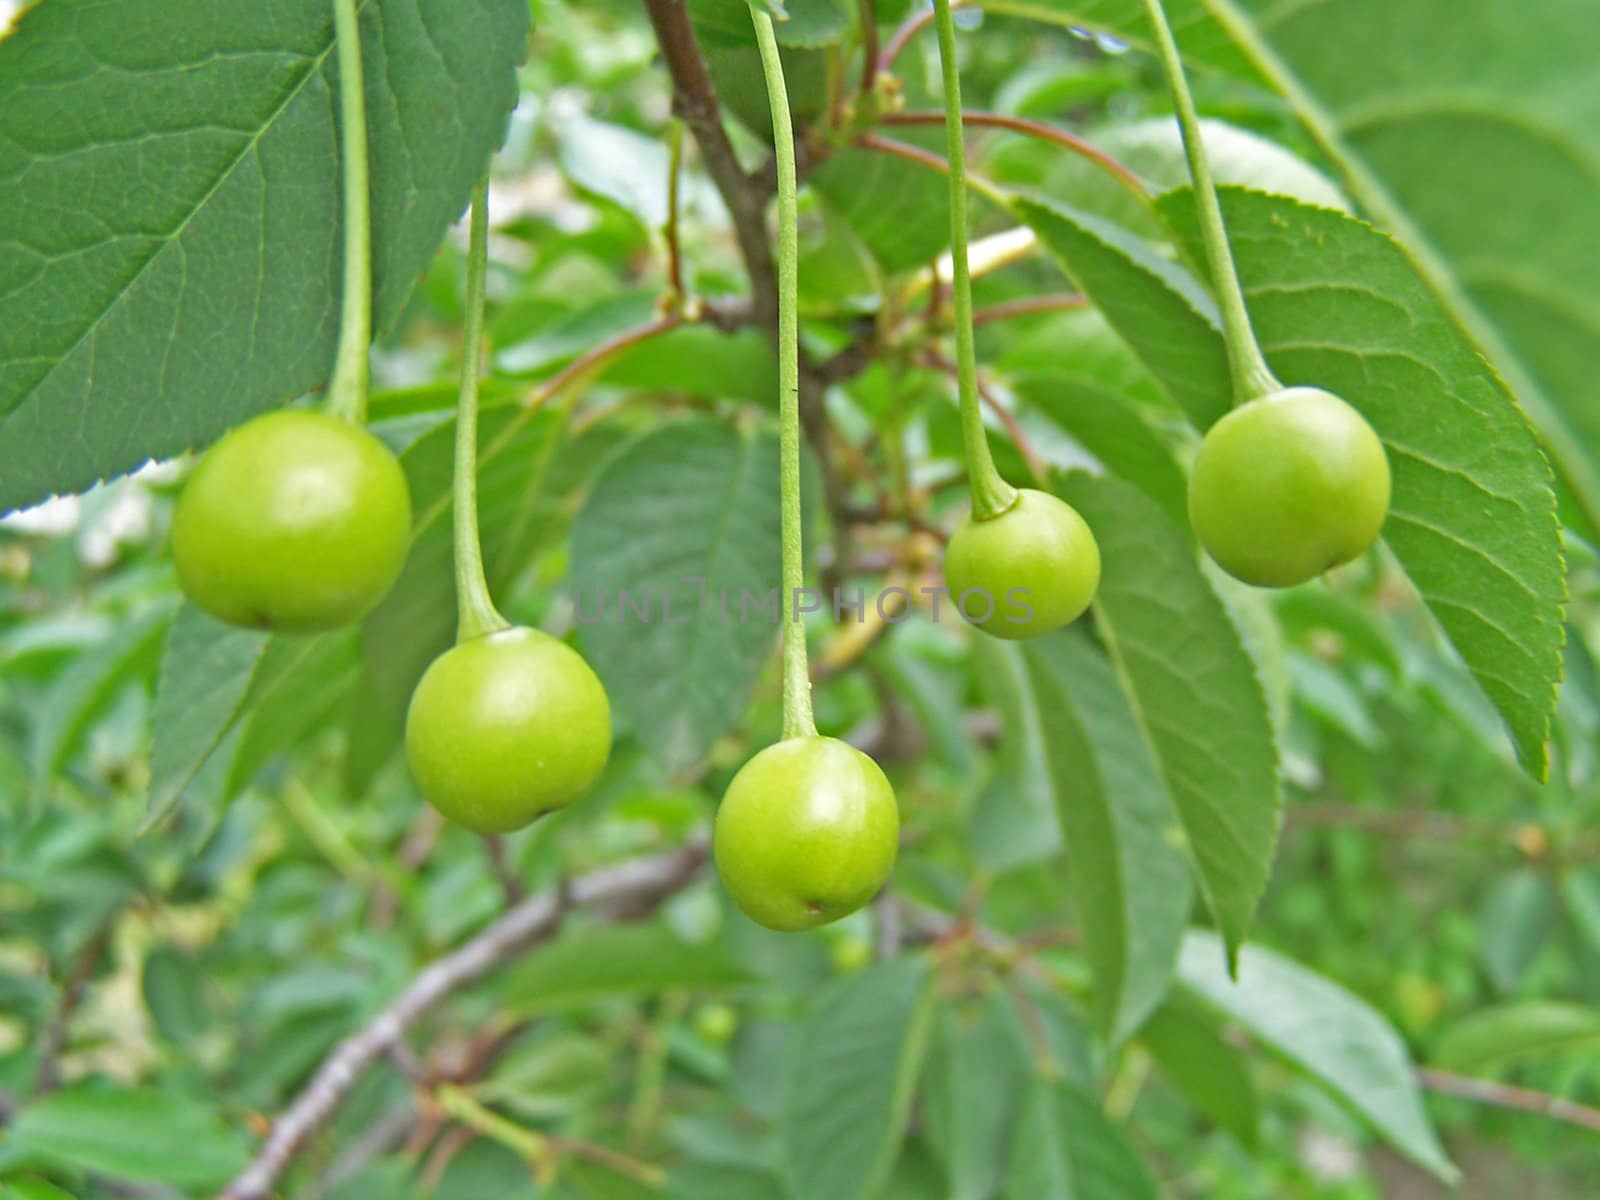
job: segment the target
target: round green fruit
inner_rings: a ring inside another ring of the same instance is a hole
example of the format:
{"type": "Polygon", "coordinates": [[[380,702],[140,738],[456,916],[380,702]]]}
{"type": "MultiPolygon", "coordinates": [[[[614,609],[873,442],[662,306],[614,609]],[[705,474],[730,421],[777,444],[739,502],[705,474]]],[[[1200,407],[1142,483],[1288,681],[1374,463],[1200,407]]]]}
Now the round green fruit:
{"type": "Polygon", "coordinates": [[[346,420],[318,412],[282,409],[259,417],[229,432],[201,457],[177,503],[173,526],[173,554],[181,586],[190,600],[207,613],[231,624],[289,633],[321,632],[351,622],[371,610],[393,585],[405,561],[411,536],[411,506],[405,475],[390,450],[368,431],[346,420]]]}
{"type": "Polygon", "coordinates": [[[514,627],[462,642],[433,661],[419,683],[409,704],[405,732],[407,760],[423,797],[445,816],[480,834],[504,833],[520,828],[545,813],[568,805],[587,793],[608,760],[612,734],[609,704],[602,684],[582,656],[566,644],[536,629],[514,627]]]}
{"type": "Polygon", "coordinates": [[[984,520],[967,519],[954,534],[947,548],[944,565],[947,587],[962,616],[987,634],[1010,640],[1032,638],[1073,621],[1087,609],[1099,585],[1101,562],[1097,543],[1089,526],[1074,508],[1049,493],[1021,488],[1015,503],[1001,514],[984,520]]]}
{"type": "Polygon", "coordinates": [[[1344,400],[1320,388],[1296,387],[1280,390],[1236,408],[1210,428],[1201,446],[1190,477],[1188,499],[1192,525],[1206,551],[1229,574],[1253,586],[1294,586],[1359,556],[1377,539],[1388,510],[1391,486],[1390,470],[1381,441],[1366,420],[1344,400]]]}
{"type": "Polygon", "coordinates": [[[738,907],[754,921],[776,931],[800,931],[842,918],[870,901],[890,876],[898,849],[898,812],[892,788],[879,766],[867,755],[837,739],[813,736],[783,740],[758,753],[735,775],[717,813],[712,844],[719,874],[738,907]]]}

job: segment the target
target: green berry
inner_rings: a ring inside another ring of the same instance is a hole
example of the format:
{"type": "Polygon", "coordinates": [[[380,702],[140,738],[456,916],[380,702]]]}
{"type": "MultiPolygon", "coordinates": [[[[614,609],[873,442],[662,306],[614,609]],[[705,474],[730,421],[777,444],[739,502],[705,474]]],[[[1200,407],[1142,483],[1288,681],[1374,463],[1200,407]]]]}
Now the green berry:
{"type": "Polygon", "coordinates": [[[526,825],[544,813],[567,806],[588,792],[609,758],[612,734],[609,704],[602,684],[582,656],[564,643],[536,629],[516,626],[461,643],[437,658],[425,672],[411,699],[405,732],[407,759],[423,797],[446,817],[482,834],[506,833],[526,825]]]}
{"type": "Polygon", "coordinates": [[[969,517],[951,538],[943,563],[950,596],[964,617],[986,633],[1009,640],[1029,639],[1072,622],[1087,609],[1098,587],[1101,567],[1099,550],[1092,531],[1075,509],[1050,493],[1021,488],[1015,503],[1001,514],[981,521],[969,517]]]}
{"type": "Polygon", "coordinates": [[[715,860],[724,885],[740,909],[754,921],[774,930],[795,931],[812,928],[844,917],[870,901],[890,876],[898,848],[898,812],[891,785],[873,759],[838,739],[813,736],[784,740],[759,752],[735,776],[716,815],[713,842],[715,860]]]}
{"type": "Polygon", "coordinates": [[[1241,405],[1217,422],[1206,435],[1194,464],[1189,485],[1189,511],[1194,530],[1207,552],[1228,573],[1253,586],[1285,587],[1301,583],[1361,555],[1377,539],[1389,508],[1391,474],[1381,441],[1361,414],[1339,397],[1318,388],[1294,386],[1241,405]]]}
{"type": "Polygon", "coordinates": [[[323,632],[360,618],[381,600],[401,572],[411,541],[411,505],[405,476],[392,452],[370,432],[348,421],[319,412],[283,409],[254,419],[228,433],[201,457],[176,505],[172,548],[180,583],[189,600],[211,615],[235,625],[292,633],[323,632]]]}

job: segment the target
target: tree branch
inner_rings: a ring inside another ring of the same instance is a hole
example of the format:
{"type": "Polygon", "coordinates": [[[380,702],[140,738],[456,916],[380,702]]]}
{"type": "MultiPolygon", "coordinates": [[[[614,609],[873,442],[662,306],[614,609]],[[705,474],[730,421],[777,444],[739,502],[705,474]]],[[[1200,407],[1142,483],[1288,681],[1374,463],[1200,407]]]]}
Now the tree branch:
{"type": "Polygon", "coordinates": [[[1595,1132],[1600,1132],[1600,1110],[1556,1096],[1517,1086],[1463,1076],[1430,1068],[1419,1068],[1418,1073],[1421,1084],[1429,1091],[1467,1100],[1489,1106],[1541,1115],[1595,1132]]]}
{"type": "Polygon", "coordinates": [[[776,276],[765,218],[768,191],[757,178],[743,169],[723,126],[720,104],[683,0],[646,0],[646,7],[674,87],[674,111],[692,131],[702,159],[730,215],[751,283],[753,313],[762,324],[775,327],[777,310],[776,276]]]}
{"type": "MultiPolygon", "coordinates": [[[[560,890],[548,890],[523,901],[454,951],[423,969],[365,1028],[340,1043],[280,1117],[253,1162],[221,1193],[220,1200],[265,1200],[306,1138],[325,1124],[366,1071],[385,1056],[411,1026],[451,994],[556,933],[566,908],[560,890]]],[[[572,904],[601,910],[619,918],[644,915],[695,877],[706,856],[705,846],[697,843],[663,854],[635,859],[581,876],[571,883],[572,904]]]]}

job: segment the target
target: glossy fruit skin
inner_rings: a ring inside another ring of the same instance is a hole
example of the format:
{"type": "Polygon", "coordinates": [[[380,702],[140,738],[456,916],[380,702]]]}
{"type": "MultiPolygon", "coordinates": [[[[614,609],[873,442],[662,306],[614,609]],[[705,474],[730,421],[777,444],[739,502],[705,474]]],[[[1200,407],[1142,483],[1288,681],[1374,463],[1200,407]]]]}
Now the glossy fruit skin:
{"type": "Polygon", "coordinates": [[[423,797],[446,817],[480,834],[507,833],[584,796],[599,776],[610,754],[612,735],[610,708],[603,686],[583,657],[560,640],[528,627],[513,627],[463,642],[436,658],[425,672],[410,701],[405,728],[406,758],[423,797]]]}
{"type": "Polygon", "coordinates": [[[969,518],[953,534],[945,554],[944,571],[951,598],[969,621],[984,632],[1010,641],[1032,638],[1072,622],[1088,608],[1100,583],[1101,559],[1093,532],[1076,510],[1052,494],[1030,489],[1019,489],[1017,503],[998,516],[982,521],[969,518]]]}
{"type": "Polygon", "coordinates": [[[1293,386],[1239,406],[1216,423],[1204,438],[1191,473],[1188,497],[1192,525],[1206,551],[1228,574],[1255,586],[1284,587],[1296,585],[1360,556],[1377,538],[1387,514],[1391,491],[1390,469],[1382,443],[1367,421],[1341,397],[1317,388],[1293,386]]]}
{"type": "Polygon", "coordinates": [[[873,759],[839,739],[812,736],[783,740],[759,752],[734,776],[715,818],[713,849],[719,875],[738,907],[755,922],[777,931],[800,931],[838,920],[868,903],[888,879],[898,851],[899,815],[891,785],[873,759]]]}
{"type": "Polygon", "coordinates": [[[404,473],[392,452],[365,428],[322,412],[282,410],[262,415],[229,432],[200,457],[175,508],[172,549],[180,583],[189,600],[211,615],[234,625],[290,633],[322,632],[353,621],[372,609],[393,585],[405,561],[411,537],[411,503],[404,473]]]}

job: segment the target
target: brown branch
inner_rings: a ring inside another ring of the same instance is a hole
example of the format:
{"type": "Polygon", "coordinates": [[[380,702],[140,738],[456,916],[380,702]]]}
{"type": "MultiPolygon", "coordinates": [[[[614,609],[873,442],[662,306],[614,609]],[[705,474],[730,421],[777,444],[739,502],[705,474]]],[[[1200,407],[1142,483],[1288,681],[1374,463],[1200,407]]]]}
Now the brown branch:
{"type": "Polygon", "coordinates": [[[484,839],[486,852],[507,904],[514,905],[521,902],[526,896],[526,889],[510,861],[502,835],[494,835],[484,839]]]}
{"type": "MultiPolygon", "coordinates": [[[[520,903],[456,950],[423,969],[365,1028],[341,1042],[273,1125],[272,1131],[249,1166],[221,1193],[221,1200],[265,1200],[306,1138],[325,1124],[363,1075],[398,1043],[408,1029],[447,997],[556,933],[565,908],[559,890],[546,890],[520,903]]],[[[601,909],[613,916],[640,916],[694,879],[705,858],[705,847],[697,843],[658,855],[631,860],[578,877],[570,887],[573,905],[601,909]]]]}
{"type": "Polygon", "coordinates": [[[862,73],[860,90],[863,101],[871,96],[875,88],[878,69],[879,46],[878,23],[875,0],[858,0],[858,17],[861,28],[862,48],[862,73]]]}
{"type": "MultiPolygon", "coordinates": [[[[1151,204],[1152,197],[1143,180],[1132,169],[1086,140],[1068,131],[1043,121],[984,111],[964,110],[962,116],[964,126],[1002,129],[1049,142],[1089,160],[1112,176],[1144,205],[1151,204]]],[[[881,119],[884,124],[904,126],[944,126],[944,114],[936,111],[904,111],[884,114],[881,119]]]]}
{"type": "Polygon", "coordinates": [[[723,126],[720,103],[683,0],[646,0],[646,7],[674,87],[674,110],[693,134],[705,167],[729,212],[751,284],[753,310],[762,324],[775,327],[777,308],[776,274],[765,217],[768,192],[758,179],[743,169],[723,126]]]}
{"type": "Polygon", "coordinates": [[[1088,297],[1078,293],[1053,293],[1043,295],[1029,296],[998,303],[978,309],[973,314],[973,323],[975,327],[1023,316],[1058,312],[1079,310],[1089,306],[1088,297]]]}
{"type": "Polygon", "coordinates": [[[1600,1109],[1523,1087],[1468,1077],[1425,1067],[1418,1069],[1418,1077],[1424,1088],[1435,1093],[1463,1099],[1488,1106],[1540,1115],[1595,1132],[1600,1132],[1600,1109]]]}
{"type": "MultiPolygon", "coordinates": [[[[897,59],[914,37],[934,21],[936,10],[930,6],[908,17],[885,44],[878,59],[877,70],[879,75],[889,73],[897,59]]],[[[959,7],[961,0],[954,0],[952,7],[959,7]]]]}
{"type": "Polygon", "coordinates": [[[76,955],[64,984],[60,1003],[42,1038],[37,1071],[35,1093],[42,1095],[54,1090],[60,1083],[60,1057],[65,1049],[71,1020],[82,1000],[89,983],[104,957],[110,943],[116,916],[115,912],[96,931],[76,955]]]}

